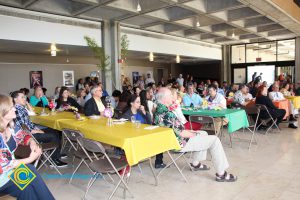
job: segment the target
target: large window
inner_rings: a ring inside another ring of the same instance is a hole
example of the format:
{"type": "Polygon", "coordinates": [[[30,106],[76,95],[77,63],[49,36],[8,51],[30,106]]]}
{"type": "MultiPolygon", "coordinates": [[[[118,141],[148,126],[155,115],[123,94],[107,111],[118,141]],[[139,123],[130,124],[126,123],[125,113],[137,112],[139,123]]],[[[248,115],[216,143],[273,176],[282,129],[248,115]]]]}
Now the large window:
{"type": "Polygon", "coordinates": [[[231,56],[232,54],[231,61],[233,64],[240,63],[245,63],[245,45],[235,45],[237,46],[232,46],[232,51],[231,56]]]}
{"type": "Polygon", "coordinates": [[[294,40],[290,40],[278,41],[278,49],[277,53],[278,59],[276,60],[280,61],[295,60],[295,40],[293,39],[294,40]]]}
{"type": "Polygon", "coordinates": [[[247,63],[262,62],[269,62],[276,61],[276,42],[269,42],[267,43],[258,43],[246,44],[246,61],[247,63]]]}
{"type": "Polygon", "coordinates": [[[283,61],[291,61],[295,60],[295,39],[289,39],[291,40],[273,41],[257,43],[252,43],[240,45],[235,45],[231,46],[231,64],[248,63],[270,62],[283,61]]]}

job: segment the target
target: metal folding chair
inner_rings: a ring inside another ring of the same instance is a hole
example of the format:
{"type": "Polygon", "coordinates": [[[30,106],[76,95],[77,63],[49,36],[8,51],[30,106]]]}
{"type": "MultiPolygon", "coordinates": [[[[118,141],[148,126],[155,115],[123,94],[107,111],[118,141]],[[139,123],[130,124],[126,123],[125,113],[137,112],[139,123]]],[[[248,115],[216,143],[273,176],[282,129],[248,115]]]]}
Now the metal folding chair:
{"type": "MultiPolygon", "coordinates": [[[[88,192],[91,187],[99,176],[100,175],[104,176],[102,175],[116,174],[119,179],[119,180],[109,198],[110,199],[112,198],[116,191],[122,183],[124,185],[124,189],[123,194],[125,199],[126,194],[126,190],[133,196],[128,186],[126,181],[124,180],[126,168],[128,165],[126,160],[121,160],[116,158],[110,157],[107,155],[105,149],[101,143],[96,141],[91,140],[84,138],[80,138],[80,136],[77,140],[79,145],[80,145],[83,150],[90,161],[89,166],[89,167],[94,173],[88,184],[84,197],[84,199],[85,199],[88,192]],[[89,151],[96,154],[101,153],[105,156],[102,158],[97,158],[93,160],[88,152],[89,151]],[[124,172],[120,175],[119,171],[121,170],[124,172]]],[[[127,180],[129,177],[128,175],[127,180]]]]}
{"type": "Polygon", "coordinates": [[[267,125],[267,123],[271,121],[272,124],[270,125],[265,133],[266,135],[272,127],[275,126],[278,131],[280,132],[280,128],[276,125],[277,119],[274,120],[268,109],[265,105],[260,104],[256,104],[260,110],[260,115],[262,111],[265,111],[267,113],[268,117],[266,118],[259,118],[261,121],[257,127],[257,129],[262,125],[267,125]]]}
{"type": "Polygon", "coordinates": [[[58,147],[59,147],[58,144],[52,143],[39,143],[31,133],[27,125],[23,124],[21,125],[22,129],[27,132],[27,133],[31,135],[31,136],[35,141],[35,142],[41,146],[42,150],[42,155],[37,161],[36,165],[37,167],[38,163],[43,157],[44,159],[41,164],[37,169],[38,170],[48,162],[49,162],[60,175],[62,175],[54,161],[53,161],[51,157],[58,147]]]}
{"type": "Polygon", "coordinates": [[[217,131],[215,127],[215,122],[213,117],[200,115],[190,115],[189,117],[189,121],[191,129],[192,131],[192,122],[198,123],[202,124],[201,130],[207,131],[206,132],[210,135],[217,135],[217,131]]]}
{"type": "MultiPolygon", "coordinates": [[[[247,106],[242,108],[246,111],[244,112],[246,112],[249,123],[249,127],[247,128],[252,134],[249,144],[249,145],[248,149],[250,150],[253,141],[254,139],[257,144],[257,140],[255,136],[257,129],[258,122],[260,111],[260,107],[256,105],[251,105],[253,106],[247,106]]],[[[245,129],[246,128],[243,128],[243,133],[245,129]]]]}

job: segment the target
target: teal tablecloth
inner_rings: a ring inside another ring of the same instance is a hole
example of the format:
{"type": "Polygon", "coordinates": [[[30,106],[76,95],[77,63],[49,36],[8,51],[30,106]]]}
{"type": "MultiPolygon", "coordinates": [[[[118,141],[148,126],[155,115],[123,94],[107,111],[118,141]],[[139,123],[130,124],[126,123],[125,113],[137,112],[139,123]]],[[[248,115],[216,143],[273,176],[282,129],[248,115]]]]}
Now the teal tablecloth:
{"type": "Polygon", "coordinates": [[[246,113],[244,110],[240,109],[232,109],[212,110],[205,110],[201,109],[193,110],[186,110],[186,108],[183,108],[182,110],[184,115],[199,115],[215,117],[226,117],[224,118],[228,119],[228,132],[231,133],[245,127],[247,127],[250,125],[249,124],[246,113]]]}

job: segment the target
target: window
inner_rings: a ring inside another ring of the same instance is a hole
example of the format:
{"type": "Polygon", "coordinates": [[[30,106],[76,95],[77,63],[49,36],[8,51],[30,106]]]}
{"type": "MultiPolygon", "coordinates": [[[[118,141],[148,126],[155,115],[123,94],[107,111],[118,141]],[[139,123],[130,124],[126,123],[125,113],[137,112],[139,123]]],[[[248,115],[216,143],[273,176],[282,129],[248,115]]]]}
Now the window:
{"type": "Polygon", "coordinates": [[[257,43],[247,44],[246,47],[246,61],[247,63],[260,62],[267,62],[276,61],[276,42],[268,42],[264,43],[257,43]]]}
{"type": "Polygon", "coordinates": [[[237,46],[232,46],[231,51],[231,61],[233,64],[240,63],[245,63],[245,45],[235,45],[237,46]]]}
{"type": "Polygon", "coordinates": [[[282,61],[295,60],[295,41],[293,38],[292,40],[288,40],[278,41],[278,45],[277,58],[278,61],[282,61]]]}

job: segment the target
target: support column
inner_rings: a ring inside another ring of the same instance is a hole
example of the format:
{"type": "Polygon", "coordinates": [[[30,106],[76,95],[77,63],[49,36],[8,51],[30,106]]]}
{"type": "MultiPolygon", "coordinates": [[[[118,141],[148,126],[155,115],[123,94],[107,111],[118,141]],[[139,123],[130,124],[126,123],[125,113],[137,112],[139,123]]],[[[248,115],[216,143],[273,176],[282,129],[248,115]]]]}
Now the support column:
{"type": "Polygon", "coordinates": [[[112,94],[113,90],[117,89],[119,90],[121,89],[120,70],[119,64],[118,61],[120,49],[119,45],[120,43],[120,26],[119,22],[113,21],[103,21],[103,32],[102,30],[103,35],[102,40],[103,38],[103,46],[107,55],[110,56],[110,70],[106,70],[105,76],[105,80],[103,80],[105,83],[105,88],[110,95],[112,94]]]}
{"type": "MultiPolygon", "coordinates": [[[[295,81],[296,83],[300,82],[300,37],[297,37],[295,40],[295,81]]],[[[300,85],[296,85],[297,88],[300,85]]]]}
{"type": "Polygon", "coordinates": [[[230,49],[230,45],[223,45],[222,48],[222,55],[221,72],[221,80],[220,78],[221,84],[223,81],[227,81],[229,84],[233,81],[231,77],[231,60],[230,49]]]}

